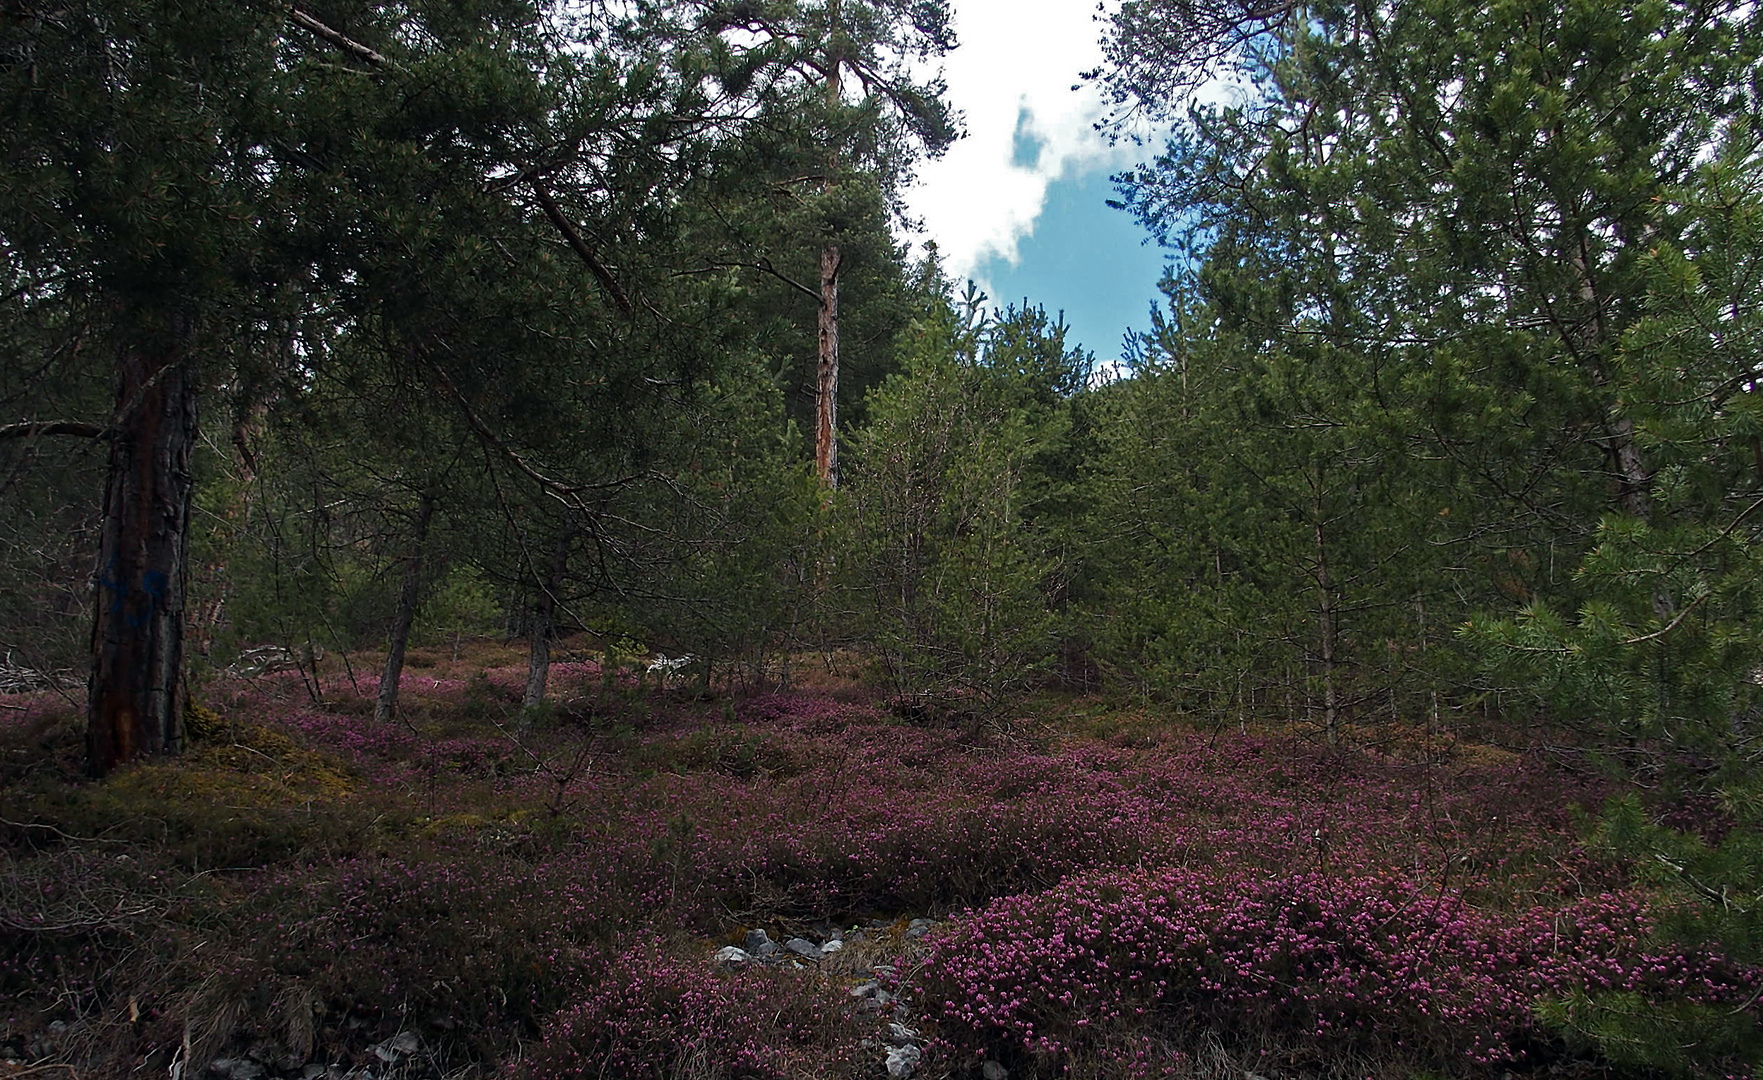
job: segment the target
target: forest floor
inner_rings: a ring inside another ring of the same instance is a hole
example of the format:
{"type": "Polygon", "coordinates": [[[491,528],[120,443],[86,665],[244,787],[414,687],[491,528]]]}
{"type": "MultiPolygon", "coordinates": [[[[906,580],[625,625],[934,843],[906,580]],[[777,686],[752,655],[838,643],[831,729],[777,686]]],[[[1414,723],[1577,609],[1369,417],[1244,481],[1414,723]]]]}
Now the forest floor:
{"type": "MultiPolygon", "coordinates": [[[[1391,725],[1334,748],[1293,729],[1199,728],[1091,699],[1044,697],[980,718],[957,697],[906,704],[822,668],[790,692],[732,697],[653,687],[586,661],[554,665],[550,708],[523,725],[518,704],[525,672],[518,647],[481,642],[413,653],[396,724],[372,721],[373,679],[328,660],[316,685],[295,672],[214,680],[199,688],[185,755],[84,781],[78,702],[49,692],[0,699],[0,1078],[165,1075],[174,1080],[441,1076],[713,1078],[920,1076],[1139,1078],[1632,1076],[1574,1037],[1575,1001],[1604,992],[1667,1008],[1736,1006],[1754,995],[1759,973],[1653,943],[1663,904],[1580,843],[1574,808],[1595,809],[1616,789],[1570,756],[1468,743],[1391,725]]],[[[1720,1076],[1720,1062],[1685,1060],[1687,1072],[1720,1076]]]]}

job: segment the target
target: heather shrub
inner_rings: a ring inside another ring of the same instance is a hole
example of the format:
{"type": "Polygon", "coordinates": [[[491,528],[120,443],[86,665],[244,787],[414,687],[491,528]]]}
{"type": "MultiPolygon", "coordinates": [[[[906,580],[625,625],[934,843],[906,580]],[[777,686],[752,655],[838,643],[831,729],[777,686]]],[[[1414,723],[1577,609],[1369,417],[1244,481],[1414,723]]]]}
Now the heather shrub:
{"type": "MultiPolygon", "coordinates": [[[[566,1000],[594,949],[611,935],[606,916],[592,895],[568,880],[568,875],[462,843],[407,847],[404,856],[358,860],[342,866],[331,880],[303,884],[293,907],[309,914],[295,927],[288,927],[270,944],[269,964],[279,971],[306,976],[324,989],[327,997],[345,1008],[372,1001],[395,1002],[412,1014],[478,1029],[512,1021],[531,1024],[566,1000]]],[[[259,914],[265,921],[286,917],[270,909],[259,914]]]]}
{"type": "Polygon", "coordinates": [[[717,772],[743,779],[758,777],[785,778],[801,773],[805,767],[799,756],[781,737],[761,730],[753,730],[742,724],[705,726],[686,735],[653,740],[645,745],[635,761],[663,771],[681,770],[717,772]]]}
{"type": "Polygon", "coordinates": [[[213,941],[198,992],[184,1003],[190,1019],[202,1029],[204,1053],[215,1057],[273,1034],[277,1053],[372,1061],[370,1045],[403,1031],[419,1032],[429,1058],[448,1069],[498,1060],[520,1037],[538,1034],[540,1022],[578,994],[604,963],[605,947],[629,909],[603,903],[591,878],[576,866],[531,864],[473,843],[405,842],[400,854],[279,872],[251,881],[249,893],[207,913],[203,935],[213,941]]]}
{"type": "Polygon", "coordinates": [[[785,971],[715,971],[701,955],[678,960],[652,939],[627,948],[576,1002],[546,1024],[542,1041],[513,1072],[521,1080],[572,1080],[586,1076],[616,1080],[723,1080],[791,1080],[799,1076],[834,1077],[858,1075],[858,1043],[864,1031],[852,1017],[853,1004],[841,987],[817,976],[785,971]]]}
{"type": "MultiPolygon", "coordinates": [[[[50,992],[65,1020],[92,1006],[112,982],[118,959],[141,948],[141,940],[161,924],[174,902],[175,884],[182,878],[156,858],[138,850],[116,848],[102,853],[66,848],[44,851],[0,849],[0,1001],[15,1000],[27,991],[50,992]]],[[[37,839],[59,839],[45,830],[37,839]]],[[[36,1017],[44,1023],[57,1017],[36,1017]]]]}
{"type": "Polygon", "coordinates": [[[1546,1062],[1562,1050],[1536,1019],[1537,1002],[1593,988],[1636,994],[1654,1006],[1739,1006],[1758,983],[1758,975],[1711,955],[1648,951],[1645,907],[1621,896],[1595,897],[1565,908],[1505,917],[1471,907],[1456,890],[1384,876],[1352,878],[1305,874],[1272,877],[1179,868],[1086,875],[1045,892],[1002,899],[957,924],[935,947],[916,984],[921,1008],[938,1023],[939,1047],[959,1060],[995,1059],[1033,1073],[1056,1072],[1078,1057],[1094,1058],[1149,1032],[1237,1038],[1283,1037],[1293,1053],[1321,1060],[1355,1056],[1398,1057],[1424,1067],[1459,1073],[1467,1067],[1546,1062]]]}

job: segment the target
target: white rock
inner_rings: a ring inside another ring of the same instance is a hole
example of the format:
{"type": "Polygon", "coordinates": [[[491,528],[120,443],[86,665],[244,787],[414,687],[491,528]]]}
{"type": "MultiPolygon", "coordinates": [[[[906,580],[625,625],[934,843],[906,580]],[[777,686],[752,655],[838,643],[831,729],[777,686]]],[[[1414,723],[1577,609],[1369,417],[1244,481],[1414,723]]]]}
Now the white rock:
{"type": "Polygon", "coordinates": [[[822,944],[819,950],[822,955],[832,954],[843,950],[844,946],[844,941],[837,939],[832,939],[822,944]]]}
{"type": "Polygon", "coordinates": [[[922,1054],[917,1046],[896,1046],[889,1050],[886,1060],[886,1072],[895,1080],[905,1080],[913,1074],[919,1063],[922,1054]]]}
{"type": "Polygon", "coordinates": [[[751,962],[754,958],[744,950],[735,946],[725,946],[716,953],[713,959],[724,966],[733,967],[751,962]]]}

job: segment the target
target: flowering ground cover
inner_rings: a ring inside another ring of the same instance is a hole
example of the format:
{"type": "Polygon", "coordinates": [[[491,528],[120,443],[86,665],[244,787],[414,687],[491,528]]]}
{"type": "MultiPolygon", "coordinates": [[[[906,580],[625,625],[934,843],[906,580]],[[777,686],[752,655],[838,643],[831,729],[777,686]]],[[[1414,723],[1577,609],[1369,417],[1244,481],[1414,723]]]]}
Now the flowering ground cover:
{"type": "MultiPolygon", "coordinates": [[[[924,1050],[916,1075],[1135,1077],[1627,1075],[1539,1017],[1539,1006],[1590,993],[1624,995],[1667,1011],[1753,1009],[1760,976],[1715,954],[1669,951],[1652,937],[1659,902],[1577,844],[1573,806],[1596,807],[1613,788],[1541,756],[1384,731],[1385,749],[1334,749],[1282,732],[1197,732],[1125,719],[1093,703],[1047,702],[985,735],[912,723],[861,687],[734,698],[662,693],[588,663],[554,667],[555,702],[523,723],[517,654],[484,647],[406,676],[399,724],[372,722],[373,680],[326,669],[316,697],[296,674],[214,682],[203,691],[188,754],[91,784],[75,776],[79,734],[72,703],[50,695],[10,698],[1,714],[0,1056],[22,1065],[69,1064],[82,1075],[269,1076],[752,1077],[861,1076],[879,1072],[885,1024],[910,1024],[924,1050]],[[710,956],[750,928],[825,929],[888,926],[835,960],[724,970],[710,956]],[[898,998],[884,1009],[857,1010],[850,986],[873,976],[898,998]],[[923,940],[897,932],[912,917],[937,920],[923,940]]],[[[1735,1076],[1740,1064],[1691,1048],[1686,1075],[1735,1076]]]]}

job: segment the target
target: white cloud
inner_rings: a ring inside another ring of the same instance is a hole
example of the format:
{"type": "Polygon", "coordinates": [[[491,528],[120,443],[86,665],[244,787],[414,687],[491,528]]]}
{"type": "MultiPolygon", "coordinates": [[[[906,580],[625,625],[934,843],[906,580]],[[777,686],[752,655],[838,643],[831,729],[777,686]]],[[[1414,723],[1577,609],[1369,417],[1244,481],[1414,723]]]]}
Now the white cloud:
{"type": "Polygon", "coordinates": [[[941,159],[920,164],[918,185],[907,195],[911,212],[926,223],[925,239],[936,240],[948,271],[958,279],[976,275],[976,268],[995,255],[1014,265],[1020,240],[1032,234],[1050,183],[1064,176],[1120,167],[1131,161],[1127,148],[1112,148],[1091,126],[1102,113],[1101,95],[1089,84],[1074,92],[1080,72],[1098,65],[1100,25],[1095,20],[1096,6],[1088,0],[1045,0],[1031,5],[1018,0],[953,0],[953,15],[960,46],[945,59],[944,72],[953,104],[964,113],[967,133],[941,159]],[[1016,155],[1018,125],[1039,147],[1039,155],[1016,155]]]}

